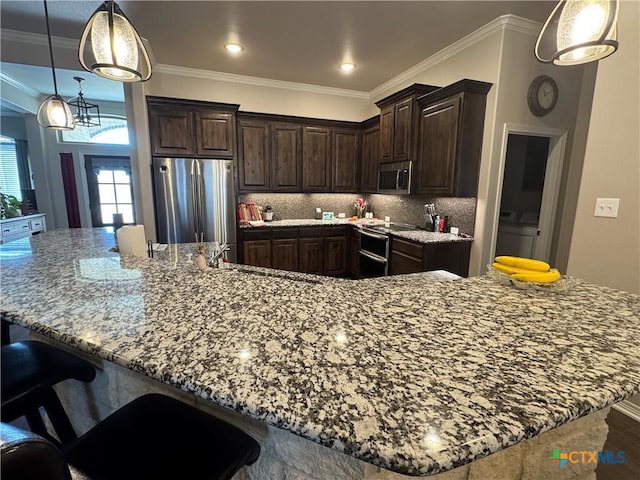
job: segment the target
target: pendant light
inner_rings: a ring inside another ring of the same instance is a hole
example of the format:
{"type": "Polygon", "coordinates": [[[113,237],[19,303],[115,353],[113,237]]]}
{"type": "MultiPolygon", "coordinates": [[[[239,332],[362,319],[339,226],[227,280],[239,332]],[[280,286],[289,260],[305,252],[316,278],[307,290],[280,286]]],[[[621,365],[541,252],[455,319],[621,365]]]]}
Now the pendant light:
{"type": "Polygon", "coordinates": [[[148,54],[139,34],[119,7],[114,1],[105,1],[93,14],[85,26],[79,45],[79,60],[83,68],[107,79],[125,82],[147,81],[151,76],[151,66],[148,54]],[[87,41],[91,44],[85,49],[87,41]]]}
{"type": "Polygon", "coordinates": [[[615,52],[618,47],[616,26],[619,8],[619,0],[560,0],[545,23],[536,41],[535,54],[539,61],[563,66],[570,65],[577,65],[599,60],[608,56],[615,52]]]}
{"type": "Polygon", "coordinates": [[[44,100],[39,107],[37,114],[37,120],[40,125],[47,128],[55,130],[74,130],[74,125],[73,116],[68,104],[64,100],[58,93],[56,77],[49,23],[47,4],[45,0],[44,5],[49,49],[54,88],[55,93],[44,100]]]}
{"type": "Polygon", "coordinates": [[[81,77],[76,76],[72,78],[79,83],[79,92],[77,97],[73,98],[68,101],[69,106],[75,107],[76,112],[74,116],[74,119],[76,126],[82,126],[87,127],[100,126],[101,122],[99,110],[99,106],[96,104],[90,103],[85,100],[82,90],[81,82],[85,79],[81,77]]]}

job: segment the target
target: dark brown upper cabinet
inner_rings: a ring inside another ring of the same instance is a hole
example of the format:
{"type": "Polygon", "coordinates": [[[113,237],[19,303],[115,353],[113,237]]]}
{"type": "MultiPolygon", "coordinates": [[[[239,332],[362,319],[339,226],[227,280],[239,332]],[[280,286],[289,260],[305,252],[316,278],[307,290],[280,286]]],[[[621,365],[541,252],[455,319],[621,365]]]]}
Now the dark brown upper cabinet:
{"type": "Polygon", "coordinates": [[[272,124],[271,129],[271,190],[278,192],[302,192],[302,126],[293,124],[283,124],[272,124]]]}
{"type": "Polygon", "coordinates": [[[303,191],[308,192],[331,192],[331,129],[326,127],[305,126],[303,129],[303,191]]]}
{"type": "Polygon", "coordinates": [[[239,191],[270,191],[269,144],[269,123],[264,121],[240,119],[238,122],[238,139],[239,151],[238,174],[238,183],[239,191]]]}
{"type": "Polygon", "coordinates": [[[360,169],[361,173],[360,180],[360,190],[365,193],[377,192],[377,179],[380,160],[379,147],[380,149],[380,120],[378,116],[363,123],[362,127],[361,144],[361,156],[360,169]]]}
{"type": "Polygon", "coordinates": [[[393,104],[381,109],[380,118],[379,140],[380,144],[379,146],[380,162],[393,162],[393,144],[394,122],[394,106],[393,104]]]}
{"type": "Polygon", "coordinates": [[[414,84],[377,102],[376,105],[381,109],[380,118],[380,144],[379,148],[380,162],[384,163],[414,160],[417,153],[417,146],[418,136],[417,132],[418,122],[418,114],[417,98],[439,89],[439,87],[421,84],[414,84]]]}
{"type": "Polygon", "coordinates": [[[150,131],[151,149],[153,155],[171,156],[175,157],[188,156],[215,158],[234,158],[236,141],[235,128],[235,116],[239,106],[237,105],[147,96],[147,101],[150,131]]]}
{"type": "Polygon", "coordinates": [[[466,79],[419,98],[418,103],[420,109],[419,122],[419,151],[415,169],[417,193],[441,196],[473,197],[477,195],[478,176],[482,147],[482,141],[486,101],[486,96],[493,84],[466,79]]]}
{"type": "Polygon", "coordinates": [[[193,128],[193,117],[190,112],[171,107],[153,107],[149,106],[149,117],[152,151],[153,155],[186,156],[195,154],[193,128]]]}
{"type": "Polygon", "coordinates": [[[226,158],[233,157],[235,153],[235,144],[236,140],[235,131],[235,115],[228,113],[219,113],[203,111],[195,111],[196,137],[196,142],[197,154],[201,156],[208,156],[212,158],[226,158]]]}
{"type": "Polygon", "coordinates": [[[359,165],[359,131],[356,129],[333,129],[333,149],[332,192],[356,192],[358,189],[359,165]]]}

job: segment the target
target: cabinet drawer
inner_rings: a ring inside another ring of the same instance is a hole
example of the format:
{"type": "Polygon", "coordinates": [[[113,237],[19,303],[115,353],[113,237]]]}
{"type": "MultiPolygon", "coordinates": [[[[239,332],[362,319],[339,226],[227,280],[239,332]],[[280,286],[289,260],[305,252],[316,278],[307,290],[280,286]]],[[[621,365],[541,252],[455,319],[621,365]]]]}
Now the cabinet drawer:
{"type": "Polygon", "coordinates": [[[404,240],[394,237],[392,240],[392,251],[402,253],[414,257],[418,259],[422,259],[423,255],[423,246],[422,244],[404,240]]]}
{"type": "Polygon", "coordinates": [[[327,236],[335,236],[346,235],[348,234],[348,230],[350,227],[345,225],[345,226],[340,225],[338,226],[325,226],[324,229],[324,235],[327,236]]]}
{"type": "Polygon", "coordinates": [[[44,231],[45,229],[45,222],[44,218],[37,218],[39,219],[34,219],[30,221],[30,226],[32,231],[36,232],[37,231],[44,231]]]}
{"type": "Polygon", "coordinates": [[[271,240],[271,229],[261,229],[257,230],[245,229],[241,229],[243,240],[271,240]]]}
{"type": "Polygon", "coordinates": [[[272,229],[272,239],[292,239],[298,237],[298,228],[290,228],[292,227],[286,228],[278,227],[272,229]]]}
{"type": "Polygon", "coordinates": [[[320,227],[300,227],[299,230],[299,234],[300,238],[312,238],[323,237],[323,227],[318,226],[320,227]]]}
{"type": "Polygon", "coordinates": [[[21,232],[26,232],[30,231],[30,225],[29,220],[25,220],[21,221],[15,221],[2,224],[1,232],[2,236],[8,236],[17,234],[21,232]]]}

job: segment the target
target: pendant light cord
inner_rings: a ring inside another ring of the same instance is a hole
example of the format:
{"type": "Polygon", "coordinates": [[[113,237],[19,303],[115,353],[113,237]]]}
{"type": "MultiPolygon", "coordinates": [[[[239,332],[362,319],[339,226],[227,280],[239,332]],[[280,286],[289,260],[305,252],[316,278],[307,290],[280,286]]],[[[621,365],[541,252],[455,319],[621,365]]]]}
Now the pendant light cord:
{"type": "Polygon", "coordinates": [[[45,0],[44,1],[45,17],[46,21],[49,49],[50,57],[52,72],[54,87],[55,94],[58,95],[56,76],[55,73],[55,69],[53,53],[51,37],[50,31],[48,14],[47,1],[45,0]]]}

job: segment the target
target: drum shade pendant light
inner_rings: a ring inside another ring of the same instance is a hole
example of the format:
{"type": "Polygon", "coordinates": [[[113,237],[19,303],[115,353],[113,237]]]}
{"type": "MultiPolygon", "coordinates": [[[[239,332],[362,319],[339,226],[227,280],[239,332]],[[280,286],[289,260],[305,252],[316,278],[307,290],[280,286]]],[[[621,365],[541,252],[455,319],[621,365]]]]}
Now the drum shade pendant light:
{"type": "Polygon", "coordinates": [[[55,93],[44,100],[39,107],[37,114],[37,120],[40,125],[47,128],[55,130],[74,130],[74,124],[73,116],[68,104],[64,100],[58,93],[50,30],[49,24],[47,2],[45,0],[44,5],[49,49],[52,73],[55,93]]]}
{"type": "Polygon", "coordinates": [[[619,0],[560,0],[545,23],[536,41],[535,54],[539,61],[564,66],[582,64],[602,59],[614,53],[618,49],[617,34],[617,22],[619,7],[619,0]]]}
{"type": "Polygon", "coordinates": [[[77,76],[73,77],[79,84],[79,91],[78,96],[68,101],[68,103],[71,107],[75,107],[76,112],[74,118],[76,126],[82,126],[87,127],[100,126],[101,122],[99,110],[99,106],[96,104],[90,103],[85,100],[82,90],[81,82],[85,79],[81,77],[77,76]]]}
{"type": "Polygon", "coordinates": [[[147,51],[137,31],[116,3],[112,1],[105,1],[93,14],[85,26],[79,45],[79,60],[83,68],[107,79],[125,82],[147,81],[151,76],[151,65],[147,51]],[[89,47],[85,46],[89,41],[89,47]]]}

